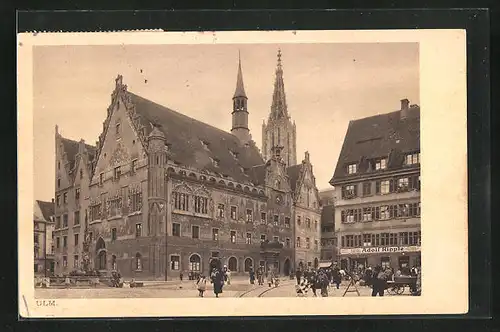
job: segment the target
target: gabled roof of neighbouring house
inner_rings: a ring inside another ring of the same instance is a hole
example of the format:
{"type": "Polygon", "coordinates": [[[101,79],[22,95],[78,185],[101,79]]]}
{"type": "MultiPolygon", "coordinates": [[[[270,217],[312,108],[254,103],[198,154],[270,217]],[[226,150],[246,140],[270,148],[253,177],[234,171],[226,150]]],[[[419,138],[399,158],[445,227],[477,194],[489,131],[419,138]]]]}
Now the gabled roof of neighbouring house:
{"type": "Polygon", "coordinates": [[[332,180],[329,182],[332,184],[338,181],[370,171],[368,164],[369,159],[384,158],[388,158],[387,170],[394,170],[402,167],[404,159],[404,154],[414,152],[420,151],[420,107],[416,105],[411,105],[402,118],[402,111],[397,111],[350,121],[332,180]],[[359,166],[356,175],[349,175],[347,171],[347,165],[355,163],[359,166]]]}
{"type": "Polygon", "coordinates": [[[38,200],[36,201],[39,206],[43,216],[44,220],[49,221],[51,221],[51,217],[54,216],[55,210],[54,204],[53,202],[49,202],[38,200]]]}

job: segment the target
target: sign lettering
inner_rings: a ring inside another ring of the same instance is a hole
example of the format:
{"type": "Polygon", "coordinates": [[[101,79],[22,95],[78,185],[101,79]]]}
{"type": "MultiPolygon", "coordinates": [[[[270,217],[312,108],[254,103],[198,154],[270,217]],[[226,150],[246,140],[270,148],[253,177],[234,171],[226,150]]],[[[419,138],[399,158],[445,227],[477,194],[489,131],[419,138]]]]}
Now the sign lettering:
{"type": "Polygon", "coordinates": [[[420,252],[420,246],[395,246],[391,247],[374,247],[352,248],[340,248],[340,255],[357,254],[367,254],[388,253],[392,253],[415,252],[420,252]]]}

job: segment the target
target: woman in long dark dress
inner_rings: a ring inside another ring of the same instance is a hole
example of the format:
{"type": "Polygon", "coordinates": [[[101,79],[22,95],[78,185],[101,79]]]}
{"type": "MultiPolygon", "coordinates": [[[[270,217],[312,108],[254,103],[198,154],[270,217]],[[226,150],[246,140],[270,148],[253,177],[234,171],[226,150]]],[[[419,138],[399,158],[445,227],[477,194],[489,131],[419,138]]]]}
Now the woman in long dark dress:
{"type": "Polygon", "coordinates": [[[224,276],[222,271],[218,270],[214,270],[213,277],[213,288],[215,296],[218,298],[219,294],[223,292],[222,291],[224,280],[224,276]]]}

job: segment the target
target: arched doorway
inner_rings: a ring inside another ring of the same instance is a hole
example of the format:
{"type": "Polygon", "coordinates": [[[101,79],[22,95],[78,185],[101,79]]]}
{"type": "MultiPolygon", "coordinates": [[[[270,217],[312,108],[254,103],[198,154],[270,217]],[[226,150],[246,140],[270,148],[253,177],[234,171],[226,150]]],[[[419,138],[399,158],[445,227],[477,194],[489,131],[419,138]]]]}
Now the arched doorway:
{"type": "Polygon", "coordinates": [[[315,258],[314,261],[314,268],[317,269],[319,265],[319,263],[318,258],[315,258]]]}
{"type": "Polygon", "coordinates": [[[232,272],[236,272],[238,271],[237,264],[237,259],[234,257],[230,257],[228,260],[228,269],[232,272]]]}
{"type": "Polygon", "coordinates": [[[246,258],[244,262],[244,270],[245,272],[249,272],[253,266],[253,262],[252,258],[246,258]]]}
{"type": "Polygon", "coordinates": [[[190,272],[195,272],[200,273],[201,271],[201,257],[197,254],[192,254],[189,259],[189,268],[190,272]]]}
{"type": "Polygon", "coordinates": [[[96,255],[97,253],[96,268],[98,270],[105,270],[107,269],[107,265],[106,248],[104,240],[100,237],[97,241],[96,246],[96,255]]]}
{"type": "Polygon", "coordinates": [[[284,263],[284,266],[283,270],[284,270],[283,272],[285,276],[289,276],[290,274],[291,264],[289,259],[287,258],[284,263]]]}

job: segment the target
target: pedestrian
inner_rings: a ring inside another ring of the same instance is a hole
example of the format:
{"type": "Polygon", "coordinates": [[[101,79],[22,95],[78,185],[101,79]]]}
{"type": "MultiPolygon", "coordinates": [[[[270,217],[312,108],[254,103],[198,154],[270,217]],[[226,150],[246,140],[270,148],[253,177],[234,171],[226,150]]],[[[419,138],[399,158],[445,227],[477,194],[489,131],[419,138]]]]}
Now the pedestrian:
{"type": "Polygon", "coordinates": [[[341,271],[338,267],[339,266],[335,266],[332,271],[332,278],[333,284],[335,284],[337,289],[339,289],[339,286],[342,278],[340,270],[341,271]]]}
{"type": "Polygon", "coordinates": [[[226,273],[226,277],[227,285],[230,285],[231,283],[231,271],[228,269],[226,273]]]}
{"type": "Polygon", "coordinates": [[[179,275],[181,283],[183,280],[183,272],[181,271],[179,275]]]}
{"type": "Polygon", "coordinates": [[[328,297],[328,289],[329,281],[328,276],[325,271],[321,270],[320,271],[318,274],[318,278],[317,279],[318,283],[318,287],[320,288],[322,297],[328,297]]]}
{"type": "MultiPolygon", "coordinates": [[[[204,297],[204,293],[206,289],[206,283],[207,281],[205,276],[203,275],[201,275],[196,283],[198,291],[199,291],[199,297],[204,297]]],[[[217,297],[217,294],[216,295],[217,297]]]]}
{"type": "Polygon", "coordinates": [[[269,271],[267,274],[267,282],[269,287],[274,284],[274,275],[273,271],[269,271]]]}
{"type": "Polygon", "coordinates": [[[299,285],[301,280],[302,274],[301,270],[299,269],[297,269],[295,273],[297,282],[297,285],[299,285]]]}
{"type": "Polygon", "coordinates": [[[380,296],[384,296],[385,289],[387,288],[387,273],[384,272],[380,266],[377,266],[374,270],[374,277],[372,281],[372,295],[373,297],[380,296]]]}
{"type": "Polygon", "coordinates": [[[69,276],[66,276],[65,279],[65,287],[68,288],[69,288],[71,283],[70,280],[69,276]]]}
{"type": "Polygon", "coordinates": [[[212,279],[214,293],[217,298],[218,298],[220,293],[222,293],[223,286],[224,284],[224,280],[223,271],[216,269],[215,268],[212,274],[213,278],[212,279]]]}
{"type": "Polygon", "coordinates": [[[255,273],[252,267],[251,267],[249,272],[250,284],[252,284],[253,285],[255,281],[255,273]]]}
{"type": "Polygon", "coordinates": [[[318,287],[317,275],[316,275],[315,271],[311,271],[309,274],[309,280],[308,280],[311,286],[311,288],[313,292],[313,296],[315,297],[317,296],[316,291],[318,287]]]}

